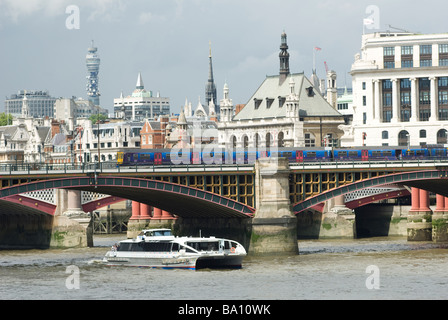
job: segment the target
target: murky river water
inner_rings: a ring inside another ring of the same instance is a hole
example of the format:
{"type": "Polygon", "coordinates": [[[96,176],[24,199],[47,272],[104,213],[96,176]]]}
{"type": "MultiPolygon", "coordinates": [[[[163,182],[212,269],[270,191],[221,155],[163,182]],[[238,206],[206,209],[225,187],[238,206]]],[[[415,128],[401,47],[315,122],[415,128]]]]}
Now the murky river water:
{"type": "Polygon", "coordinates": [[[168,299],[172,300],[233,299],[241,300],[254,299],[448,299],[448,246],[429,243],[410,243],[403,239],[379,238],[348,240],[327,240],[299,241],[300,255],[272,257],[246,257],[241,270],[168,270],[122,267],[108,267],[98,263],[112,244],[125,235],[114,236],[94,236],[95,248],[52,250],[0,251],[0,299],[168,299]],[[79,284],[74,279],[74,269],[79,270],[79,284]],[[378,289],[365,283],[379,285],[378,289]]]}

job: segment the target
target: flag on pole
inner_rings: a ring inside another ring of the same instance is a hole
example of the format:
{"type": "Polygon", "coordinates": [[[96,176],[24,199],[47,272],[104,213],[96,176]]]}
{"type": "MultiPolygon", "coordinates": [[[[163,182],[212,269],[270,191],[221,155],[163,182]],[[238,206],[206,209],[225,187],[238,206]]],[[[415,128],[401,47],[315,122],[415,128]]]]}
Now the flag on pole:
{"type": "Polygon", "coordinates": [[[320,51],[322,49],[319,47],[315,47],[313,48],[317,51],[320,51]]]}

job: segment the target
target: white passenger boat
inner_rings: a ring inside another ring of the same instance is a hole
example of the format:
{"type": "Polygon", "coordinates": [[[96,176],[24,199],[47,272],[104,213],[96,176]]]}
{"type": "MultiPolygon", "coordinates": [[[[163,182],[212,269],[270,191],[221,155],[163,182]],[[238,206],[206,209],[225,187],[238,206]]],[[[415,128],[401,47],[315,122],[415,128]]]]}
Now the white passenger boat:
{"type": "Polygon", "coordinates": [[[211,237],[176,237],[172,234],[170,229],[151,229],[143,231],[136,239],[132,239],[120,241],[118,245],[113,246],[111,250],[107,252],[103,260],[108,265],[118,265],[159,268],[181,268],[188,269],[211,268],[241,268],[243,259],[246,255],[246,250],[242,245],[235,241],[226,239],[211,237]]]}

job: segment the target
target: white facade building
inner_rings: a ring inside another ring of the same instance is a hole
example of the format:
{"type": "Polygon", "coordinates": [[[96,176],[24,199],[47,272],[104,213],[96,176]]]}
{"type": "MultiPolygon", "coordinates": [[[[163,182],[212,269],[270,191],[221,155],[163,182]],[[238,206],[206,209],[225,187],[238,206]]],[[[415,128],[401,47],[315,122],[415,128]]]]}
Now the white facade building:
{"type": "Polygon", "coordinates": [[[141,74],[139,73],[135,89],[130,96],[123,96],[123,94],[118,98],[114,98],[114,112],[117,119],[137,121],[142,121],[147,118],[154,119],[161,115],[170,115],[170,101],[168,97],[161,97],[159,93],[153,96],[153,92],[145,89],[144,86],[141,74]]]}
{"type": "Polygon", "coordinates": [[[100,156],[100,162],[111,161],[116,161],[116,156],[118,151],[123,151],[127,149],[131,149],[140,148],[140,131],[143,125],[143,122],[122,121],[99,124],[99,134],[98,131],[98,124],[93,124],[88,118],[78,119],[79,126],[76,130],[76,134],[74,138],[74,142],[75,164],[88,163],[93,163],[98,162],[98,156],[100,156]]]}
{"type": "Polygon", "coordinates": [[[412,146],[446,144],[446,134],[448,127],[448,34],[423,34],[381,32],[362,35],[361,53],[357,53],[351,71],[353,86],[353,124],[339,127],[344,130],[344,135],[341,139],[341,146],[412,146]]]}

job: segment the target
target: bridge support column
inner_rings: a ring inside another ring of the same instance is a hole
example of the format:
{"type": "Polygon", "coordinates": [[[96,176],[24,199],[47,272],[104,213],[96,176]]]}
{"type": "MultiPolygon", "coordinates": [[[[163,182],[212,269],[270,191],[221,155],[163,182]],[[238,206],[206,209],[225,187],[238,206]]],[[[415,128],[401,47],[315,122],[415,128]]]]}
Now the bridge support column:
{"type": "Polygon", "coordinates": [[[57,189],[55,194],[56,202],[58,208],[54,218],[50,247],[56,247],[60,248],[69,247],[78,247],[93,246],[93,231],[92,220],[89,214],[82,211],[81,198],[81,190],[71,190],[57,189]]]}
{"type": "Polygon", "coordinates": [[[140,219],[150,219],[151,217],[152,207],[146,204],[142,203],[140,203],[140,219]]]}
{"type": "Polygon", "coordinates": [[[432,237],[432,233],[431,210],[429,207],[429,193],[428,191],[416,188],[412,188],[411,193],[411,208],[408,214],[407,229],[407,239],[410,241],[431,241],[432,237]]]}
{"type": "Polygon", "coordinates": [[[132,201],[132,215],[130,219],[132,220],[139,219],[140,217],[140,203],[135,201],[132,201]]]}
{"type": "Polygon", "coordinates": [[[327,208],[324,212],[322,216],[322,220],[319,233],[319,238],[347,238],[352,239],[356,238],[356,224],[355,216],[354,212],[350,209],[346,207],[345,202],[344,195],[340,195],[331,200],[327,201],[325,208],[327,208]]]}
{"type": "Polygon", "coordinates": [[[436,208],[432,216],[432,240],[435,242],[448,242],[448,198],[438,194],[436,196],[436,208]]]}
{"type": "Polygon", "coordinates": [[[291,209],[289,197],[289,175],[290,171],[287,159],[281,159],[262,158],[256,161],[255,168],[256,172],[255,177],[256,210],[255,217],[252,221],[252,234],[249,249],[249,253],[256,254],[298,254],[297,229],[297,220],[291,209]]]}

